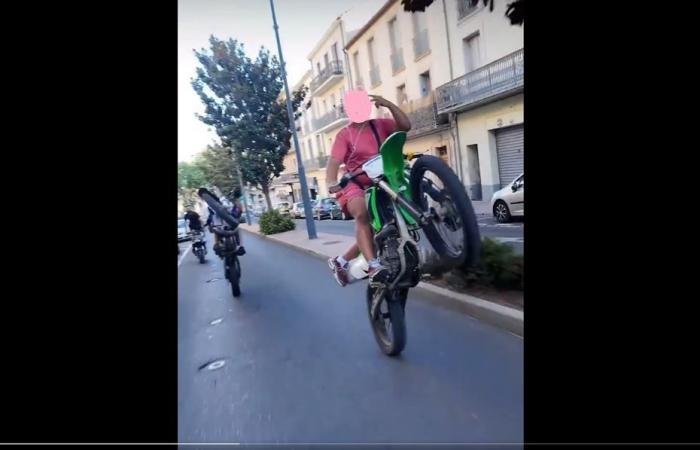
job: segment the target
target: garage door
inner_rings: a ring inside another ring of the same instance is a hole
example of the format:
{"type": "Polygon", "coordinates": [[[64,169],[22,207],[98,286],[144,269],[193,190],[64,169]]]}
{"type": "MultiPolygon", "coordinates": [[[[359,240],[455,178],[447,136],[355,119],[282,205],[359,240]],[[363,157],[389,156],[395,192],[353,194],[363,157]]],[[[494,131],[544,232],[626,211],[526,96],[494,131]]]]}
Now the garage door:
{"type": "Polygon", "coordinates": [[[524,126],[521,125],[512,127],[496,130],[496,143],[498,160],[499,174],[501,187],[506,186],[524,171],[524,126]]]}

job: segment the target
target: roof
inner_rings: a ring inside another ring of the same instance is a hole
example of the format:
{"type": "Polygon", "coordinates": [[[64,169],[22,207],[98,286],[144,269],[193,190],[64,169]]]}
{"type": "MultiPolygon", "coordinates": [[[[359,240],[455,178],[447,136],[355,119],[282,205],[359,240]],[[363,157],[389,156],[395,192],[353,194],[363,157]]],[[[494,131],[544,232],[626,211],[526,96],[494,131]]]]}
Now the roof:
{"type": "Polygon", "coordinates": [[[388,0],[369,20],[360,30],[356,32],[352,38],[346,43],[345,49],[349,49],[349,47],[355,43],[373,24],[377,22],[380,17],[392,6],[399,0],[388,0]]]}

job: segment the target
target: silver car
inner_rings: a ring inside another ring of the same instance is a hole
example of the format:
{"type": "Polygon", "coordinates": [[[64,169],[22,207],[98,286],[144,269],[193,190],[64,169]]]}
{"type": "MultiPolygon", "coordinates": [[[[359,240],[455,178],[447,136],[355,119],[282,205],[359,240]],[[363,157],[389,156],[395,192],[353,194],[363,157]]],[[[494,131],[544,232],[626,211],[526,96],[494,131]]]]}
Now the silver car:
{"type": "Polygon", "coordinates": [[[498,222],[503,223],[510,222],[514,216],[524,217],[524,174],[523,173],[505,187],[493,194],[491,201],[491,205],[494,216],[498,222]]]}

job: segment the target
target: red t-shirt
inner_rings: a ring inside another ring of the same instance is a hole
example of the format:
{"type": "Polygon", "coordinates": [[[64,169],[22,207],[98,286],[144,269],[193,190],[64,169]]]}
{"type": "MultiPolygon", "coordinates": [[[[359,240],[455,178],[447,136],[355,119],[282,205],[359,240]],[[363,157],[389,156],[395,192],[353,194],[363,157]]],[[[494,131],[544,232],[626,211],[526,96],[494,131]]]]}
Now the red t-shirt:
{"type": "MultiPolygon", "coordinates": [[[[331,157],[338,162],[346,165],[345,170],[349,173],[354,172],[370,159],[379,153],[379,147],[376,140],[369,123],[365,123],[364,127],[352,125],[347,126],[340,131],[336,136],[331,153],[331,157]]],[[[396,122],[391,119],[372,119],[380,139],[382,143],[393,133],[397,130],[396,122]]]]}

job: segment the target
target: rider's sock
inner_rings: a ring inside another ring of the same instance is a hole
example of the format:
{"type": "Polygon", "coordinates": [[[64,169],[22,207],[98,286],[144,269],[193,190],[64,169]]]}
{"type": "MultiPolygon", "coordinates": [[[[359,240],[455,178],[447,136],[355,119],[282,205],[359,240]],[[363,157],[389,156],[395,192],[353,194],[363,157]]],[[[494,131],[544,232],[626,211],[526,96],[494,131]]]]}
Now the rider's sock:
{"type": "Polygon", "coordinates": [[[375,268],[380,266],[380,262],[378,258],[374,258],[368,262],[370,268],[375,268]]]}
{"type": "Polygon", "coordinates": [[[339,256],[336,258],[341,267],[345,268],[348,264],[348,262],[343,256],[339,256]]]}

